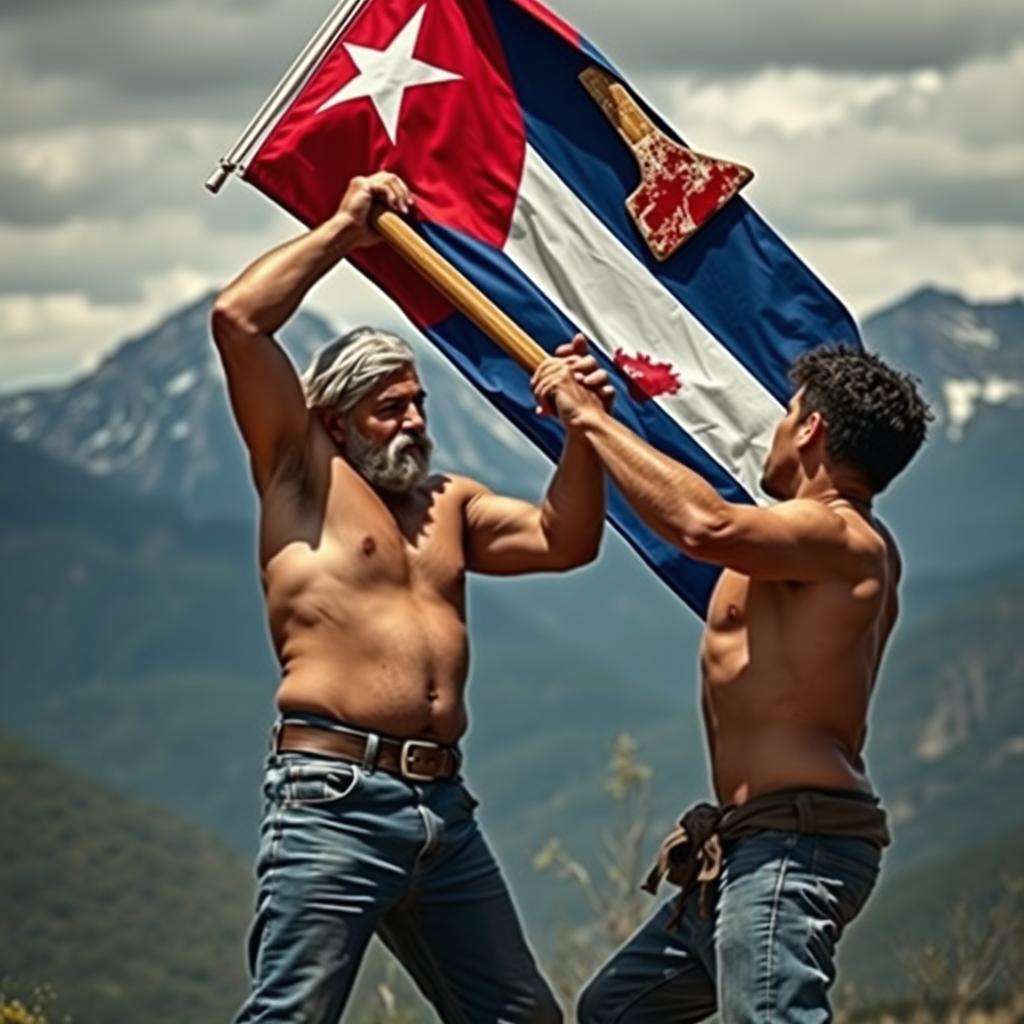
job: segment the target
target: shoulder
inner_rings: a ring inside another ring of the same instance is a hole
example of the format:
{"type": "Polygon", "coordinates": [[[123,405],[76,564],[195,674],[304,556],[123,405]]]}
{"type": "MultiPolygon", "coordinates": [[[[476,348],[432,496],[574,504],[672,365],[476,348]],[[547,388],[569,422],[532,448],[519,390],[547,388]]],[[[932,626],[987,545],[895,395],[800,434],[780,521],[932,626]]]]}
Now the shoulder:
{"type": "Polygon", "coordinates": [[[482,497],[493,495],[491,489],[484,484],[470,477],[459,474],[434,474],[438,479],[444,482],[444,486],[452,499],[466,505],[482,497]]]}
{"type": "Polygon", "coordinates": [[[899,583],[903,573],[903,559],[894,535],[882,521],[872,516],[870,524],[881,541],[884,548],[885,555],[891,568],[893,583],[899,583]]]}
{"type": "Polygon", "coordinates": [[[451,502],[457,503],[466,524],[470,528],[482,527],[493,528],[497,526],[507,527],[514,522],[518,522],[524,514],[533,514],[539,510],[536,505],[513,497],[497,494],[486,485],[472,478],[459,475],[453,475],[448,478],[450,482],[451,502]]]}
{"type": "Polygon", "coordinates": [[[825,501],[805,498],[785,501],[772,507],[772,512],[796,528],[835,540],[852,550],[868,554],[885,555],[890,544],[894,547],[891,536],[881,523],[848,504],[830,504],[825,501]]]}
{"type": "Polygon", "coordinates": [[[774,510],[801,541],[812,544],[814,550],[831,551],[832,563],[846,576],[853,579],[881,578],[889,574],[887,568],[890,552],[888,534],[878,530],[878,524],[869,515],[846,503],[830,503],[813,499],[794,499],[775,506],[774,510]]]}
{"type": "Polygon", "coordinates": [[[845,524],[845,536],[844,545],[865,577],[876,579],[899,578],[899,557],[893,537],[886,528],[872,516],[849,506],[844,506],[832,510],[845,524]]]}
{"type": "Polygon", "coordinates": [[[774,518],[796,533],[805,535],[809,538],[832,540],[836,542],[844,542],[849,538],[850,522],[841,509],[831,506],[823,501],[806,498],[799,498],[780,502],[768,507],[766,511],[774,518]]]}
{"type": "Polygon", "coordinates": [[[465,496],[474,493],[483,486],[469,478],[462,475],[438,471],[430,474],[420,486],[435,493],[442,494],[452,498],[465,496]]]}
{"type": "Polygon", "coordinates": [[[477,490],[473,481],[461,476],[442,472],[433,472],[416,488],[419,504],[424,513],[430,515],[437,524],[450,528],[455,524],[464,531],[469,520],[473,500],[477,490]]]}

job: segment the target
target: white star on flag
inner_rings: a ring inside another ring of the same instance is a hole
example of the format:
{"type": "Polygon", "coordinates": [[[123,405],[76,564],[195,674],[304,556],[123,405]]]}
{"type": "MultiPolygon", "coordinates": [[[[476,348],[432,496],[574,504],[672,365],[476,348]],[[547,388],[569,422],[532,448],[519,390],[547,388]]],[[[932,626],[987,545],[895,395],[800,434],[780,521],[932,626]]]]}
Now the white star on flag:
{"type": "Polygon", "coordinates": [[[399,114],[405,90],[414,86],[459,80],[462,76],[416,59],[412,55],[417,42],[426,6],[420,7],[383,50],[346,43],[343,45],[360,72],[317,109],[318,114],[332,107],[356,98],[369,97],[377,110],[392,145],[396,143],[399,114]]]}

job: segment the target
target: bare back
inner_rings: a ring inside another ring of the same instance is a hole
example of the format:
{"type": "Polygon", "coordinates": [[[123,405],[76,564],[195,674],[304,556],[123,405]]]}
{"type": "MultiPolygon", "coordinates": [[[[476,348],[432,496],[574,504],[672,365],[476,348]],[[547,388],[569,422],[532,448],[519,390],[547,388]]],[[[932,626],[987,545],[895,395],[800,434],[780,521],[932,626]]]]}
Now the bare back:
{"type": "Polygon", "coordinates": [[[314,419],[304,465],[283,465],[262,495],[260,526],[260,558],[271,636],[284,673],[276,701],[281,710],[316,712],[391,735],[433,737],[447,743],[459,738],[467,725],[462,695],[469,666],[465,616],[465,558],[463,535],[466,490],[460,479],[435,474],[408,495],[388,505],[339,454],[333,441],[314,419]]]}
{"type": "Polygon", "coordinates": [[[849,538],[863,566],[862,573],[812,582],[754,579],[732,569],[725,568],[712,596],[701,652],[702,699],[715,791],[722,802],[742,803],[759,794],[788,787],[822,787],[871,791],[862,760],[868,708],[884,649],[897,617],[898,554],[890,536],[876,523],[849,506],[834,509],[846,521],[849,538]]]}

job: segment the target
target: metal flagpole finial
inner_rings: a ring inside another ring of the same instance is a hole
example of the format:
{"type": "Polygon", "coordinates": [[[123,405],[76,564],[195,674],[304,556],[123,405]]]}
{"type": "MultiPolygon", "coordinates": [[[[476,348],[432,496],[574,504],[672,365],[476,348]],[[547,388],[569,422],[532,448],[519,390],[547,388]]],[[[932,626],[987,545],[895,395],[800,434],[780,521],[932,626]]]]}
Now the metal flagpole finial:
{"type": "Polygon", "coordinates": [[[217,194],[223,186],[235,169],[235,165],[226,160],[222,160],[217,168],[205,182],[205,187],[211,194],[217,194]]]}

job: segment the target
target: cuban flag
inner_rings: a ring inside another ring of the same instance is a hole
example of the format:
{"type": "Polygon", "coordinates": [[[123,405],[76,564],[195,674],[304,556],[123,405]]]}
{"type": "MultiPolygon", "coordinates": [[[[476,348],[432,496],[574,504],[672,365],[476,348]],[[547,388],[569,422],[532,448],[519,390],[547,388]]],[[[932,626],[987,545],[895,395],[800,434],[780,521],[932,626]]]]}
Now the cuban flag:
{"type": "MultiPolygon", "coordinates": [[[[624,205],[640,179],[635,156],[578,76],[593,66],[622,81],[610,63],[573,28],[533,0],[369,0],[330,47],[244,169],[243,177],[306,224],[315,226],[333,215],[351,176],[387,169],[404,177],[418,198],[414,228],[549,352],[581,330],[618,386],[615,415],[657,448],[697,471],[731,502],[765,502],[759,483],[765,453],[793,389],[786,375],[795,356],[822,343],[860,344],[855,323],[842,305],[745,201],[735,197],[669,259],[656,259],[624,205]]],[[[553,418],[536,416],[527,374],[463,315],[447,303],[385,244],[355,253],[351,261],[395,300],[423,333],[495,407],[553,459],[561,452],[564,431],[553,418]]],[[[718,569],[689,560],[650,531],[617,492],[609,495],[609,517],[638,553],[697,613],[703,615],[718,569]]],[[[648,117],[671,138],[679,137],[631,90],[648,117]]]]}

